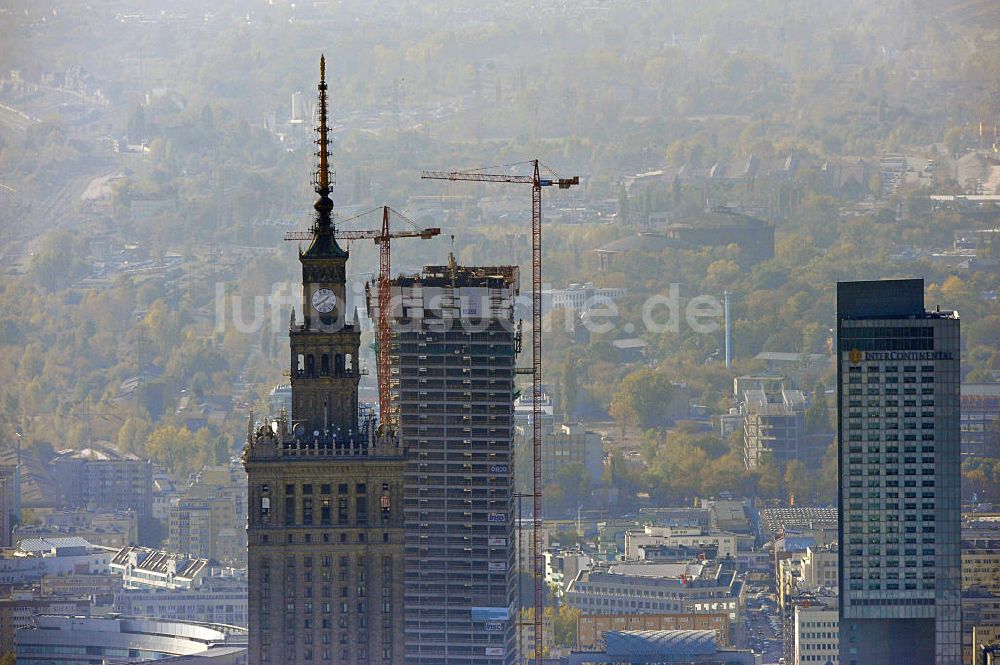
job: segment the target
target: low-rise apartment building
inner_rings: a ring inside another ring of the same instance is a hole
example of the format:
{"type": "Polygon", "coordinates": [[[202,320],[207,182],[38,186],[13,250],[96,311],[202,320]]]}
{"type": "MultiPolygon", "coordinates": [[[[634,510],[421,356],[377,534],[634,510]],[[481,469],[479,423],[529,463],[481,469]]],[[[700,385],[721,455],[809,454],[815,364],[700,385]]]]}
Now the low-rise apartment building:
{"type": "Polygon", "coordinates": [[[674,563],[640,563],[615,564],[610,567],[581,572],[570,585],[566,595],[567,603],[587,614],[706,614],[727,613],[731,627],[738,629],[743,605],[744,585],[736,573],[735,565],[710,562],[674,563]]]}
{"type": "Polygon", "coordinates": [[[247,580],[244,576],[206,577],[198,587],[183,589],[145,588],[132,588],[120,589],[115,598],[115,611],[130,616],[154,617],[161,620],[187,620],[244,627],[248,626],[248,593],[247,580]]]}

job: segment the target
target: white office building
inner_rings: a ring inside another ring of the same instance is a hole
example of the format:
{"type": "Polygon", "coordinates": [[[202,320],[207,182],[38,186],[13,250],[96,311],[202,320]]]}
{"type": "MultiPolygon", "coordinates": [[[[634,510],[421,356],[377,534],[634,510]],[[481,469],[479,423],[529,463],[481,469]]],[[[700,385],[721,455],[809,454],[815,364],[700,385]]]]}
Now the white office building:
{"type": "Polygon", "coordinates": [[[821,605],[799,605],[795,606],[793,665],[825,665],[829,663],[835,665],[839,664],[839,610],[835,607],[831,608],[821,605]]]}

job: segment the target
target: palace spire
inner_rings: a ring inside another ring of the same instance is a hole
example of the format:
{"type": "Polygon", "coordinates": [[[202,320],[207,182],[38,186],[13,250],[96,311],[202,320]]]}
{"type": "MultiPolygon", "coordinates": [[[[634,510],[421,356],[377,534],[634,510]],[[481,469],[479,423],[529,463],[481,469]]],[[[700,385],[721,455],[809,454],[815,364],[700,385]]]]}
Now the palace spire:
{"type": "Polygon", "coordinates": [[[318,136],[316,140],[318,164],[313,179],[314,189],[319,196],[313,205],[316,213],[312,229],[313,237],[310,247],[305,251],[304,256],[317,257],[341,256],[346,257],[347,253],[336,243],[332,212],[334,206],[331,196],[331,174],[330,167],[327,84],[325,78],[326,63],[325,56],[321,55],[320,62],[320,81],[318,85],[318,103],[317,107],[318,123],[316,130],[318,136]]]}

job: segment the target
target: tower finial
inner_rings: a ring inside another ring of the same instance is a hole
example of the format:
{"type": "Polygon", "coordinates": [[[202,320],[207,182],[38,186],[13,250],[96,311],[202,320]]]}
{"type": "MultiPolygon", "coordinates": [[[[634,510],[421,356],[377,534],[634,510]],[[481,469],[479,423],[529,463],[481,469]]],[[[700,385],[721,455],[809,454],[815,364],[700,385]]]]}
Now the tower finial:
{"type": "Polygon", "coordinates": [[[333,220],[333,202],[331,198],[331,180],[329,147],[328,107],[325,56],[321,55],[320,62],[320,80],[318,86],[318,101],[317,108],[318,124],[316,128],[318,137],[315,141],[317,148],[318,165],[313,178],[314,189],[319,196],[314,203],[315,217],[312,229],[313,240],[308,249],[299,255],[314,258],[347,257],[347,252],[338,245],[333,220]]]}
{"type": "MultiPolygon", "coordinates": [[[[317,142],[319,163],[315,181],[316,192],[321,195],[321,200],[328,197],[330,189],[329,148],[327,117],[327,85],[325,79],[325,56],[321,54],[320,65],[320,81],[318,86],[319,96],[318,106],[319,124],[317,131],[319,135],[317,142]]],[[[317,206],[321,205],[318,200],[317,206]]]]}

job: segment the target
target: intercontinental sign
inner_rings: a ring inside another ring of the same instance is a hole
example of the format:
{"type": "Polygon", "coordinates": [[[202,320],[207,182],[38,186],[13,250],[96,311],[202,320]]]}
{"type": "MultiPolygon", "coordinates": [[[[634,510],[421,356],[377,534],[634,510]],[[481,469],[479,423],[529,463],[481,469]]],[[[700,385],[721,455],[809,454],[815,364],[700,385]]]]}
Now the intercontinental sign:
{"type": "MultiPolygon", "coordinates": [[[[952,352],[946,351],[864,351],[863,356],[864,361],[921,361],[944,360],[952,360],[953,356],[952,352]]],[[[862,352],[857,349],[852,349],[849,353],[849,358],[852,363],[856,364],[862,360],[862,352]]]]}

